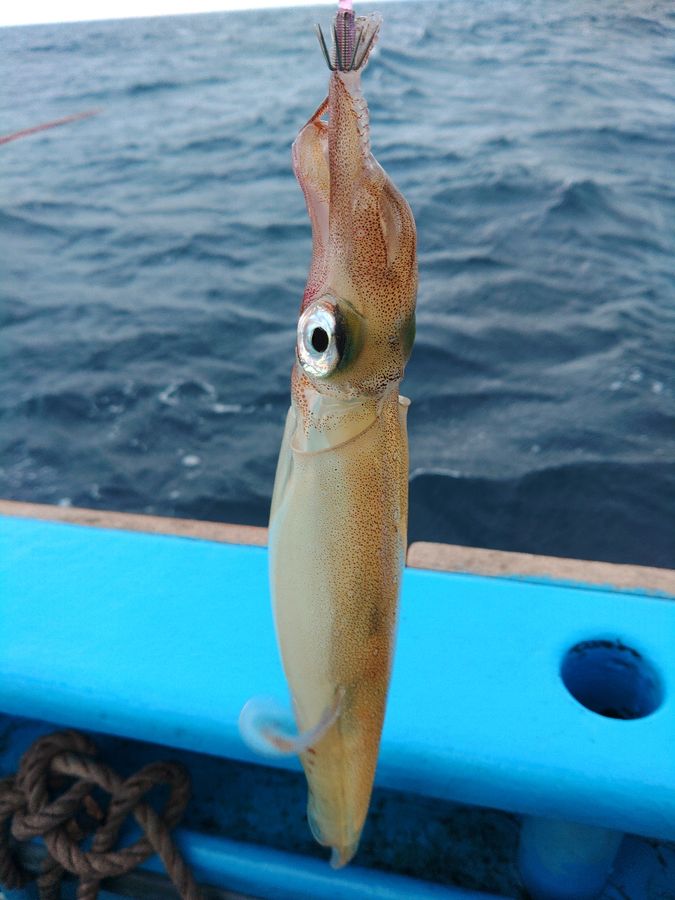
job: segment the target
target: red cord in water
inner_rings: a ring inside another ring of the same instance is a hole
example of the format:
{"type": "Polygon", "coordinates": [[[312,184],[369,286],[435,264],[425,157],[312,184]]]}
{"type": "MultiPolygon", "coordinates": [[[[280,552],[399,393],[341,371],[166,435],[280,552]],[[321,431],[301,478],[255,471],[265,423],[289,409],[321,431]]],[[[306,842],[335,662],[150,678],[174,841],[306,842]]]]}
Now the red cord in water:
{"type": "Polygon", "coordinates": [[[4,144],[18,139],[27,136],[52,128],[90,117],[98,114],[101,110],[97,109],[93,109],[71,115],[55,120],[35,126],[17,131],[0,137],[0,144],[4,144]]]}

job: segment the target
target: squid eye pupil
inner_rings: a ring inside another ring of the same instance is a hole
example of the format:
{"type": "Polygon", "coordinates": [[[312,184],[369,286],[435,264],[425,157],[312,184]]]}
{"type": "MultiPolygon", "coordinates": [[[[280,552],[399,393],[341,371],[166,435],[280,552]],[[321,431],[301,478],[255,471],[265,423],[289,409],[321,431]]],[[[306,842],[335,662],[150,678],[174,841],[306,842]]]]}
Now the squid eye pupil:
{"type": "Polygon", "coordinates": [[[311,337],[311,344],[315,351],[322,353],[326,350],[329,344],[329,337],[325,329],[316,326],[313,331],[311,337]]]}

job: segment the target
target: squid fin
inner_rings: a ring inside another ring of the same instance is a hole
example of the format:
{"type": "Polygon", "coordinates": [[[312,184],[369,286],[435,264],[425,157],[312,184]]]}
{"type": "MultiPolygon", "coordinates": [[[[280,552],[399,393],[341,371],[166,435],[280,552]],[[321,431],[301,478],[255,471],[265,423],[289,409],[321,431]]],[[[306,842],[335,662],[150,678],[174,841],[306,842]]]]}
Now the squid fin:
{"type": "Polygon", "coordinates": [[[309,730],[299,733],[295,733],[295,724],[288,710],[272,698],[254,697],[245,704],[239,716],[239,730],[242,738],[249,748],[262,755],[271,756],[289,756],[303,753],[320,740],[340,716],[344,688],[336,691],[334,701],[324,712],[316,725],[309,730]]]}

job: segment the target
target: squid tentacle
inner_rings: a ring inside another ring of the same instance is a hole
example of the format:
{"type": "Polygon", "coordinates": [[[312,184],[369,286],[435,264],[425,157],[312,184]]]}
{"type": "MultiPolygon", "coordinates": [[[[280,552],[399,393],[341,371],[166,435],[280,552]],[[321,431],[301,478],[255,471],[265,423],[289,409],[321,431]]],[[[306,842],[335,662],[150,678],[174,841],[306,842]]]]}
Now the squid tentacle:
{"type": "Polygon", "coordinates": [[[339,718],[345,692],[344,688],[338,688],[335,693],[334,701],[324,712],[314,727],[299,733],[294,733],[295,721],[289,710],[274,699],[265,697],[254,697],[248,700],[241,711],[238,724],[241,737],[248,747],[258,754],[273,757],[300,755],[321,739],[339,718]]]}

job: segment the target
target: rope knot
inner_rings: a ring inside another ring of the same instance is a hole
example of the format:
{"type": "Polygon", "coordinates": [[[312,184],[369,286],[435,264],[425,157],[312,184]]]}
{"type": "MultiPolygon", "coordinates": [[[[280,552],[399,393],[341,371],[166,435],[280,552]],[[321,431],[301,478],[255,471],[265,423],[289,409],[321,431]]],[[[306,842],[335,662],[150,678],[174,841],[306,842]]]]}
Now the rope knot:
{"type": "Polygon", "coordinates": [[[102,879],[121,875],[133,869],[154,853],[159,855],[180,896],[186,900],[198,900],[199,891],[190,872],[171,839],[170,832],[179,822],[188,803],[190,792],[189,775],[179,763],[153,762],[125,780],[97,758],[97,748],[89,738],[75,731],[61,731],[40,738],[23,754],[17,775],[0,781],[0,884],[9,889],[19,888],[33,877],[21,865],[12,853],[9,835],[19,842],[42,837],[49,853],[37,879],[41,900],[58,897],[61,880],[65,871],[79,877],[77,900],[95,900],[102,879]],[[124,824],[131,815],[144,834],[130,845],[114,850],[124,824]],[[157,787],[168,787],[168,794],[160,814],[143,798],[157,787]],[[82,849],[86,838],[89,849],[82,849]]]}

